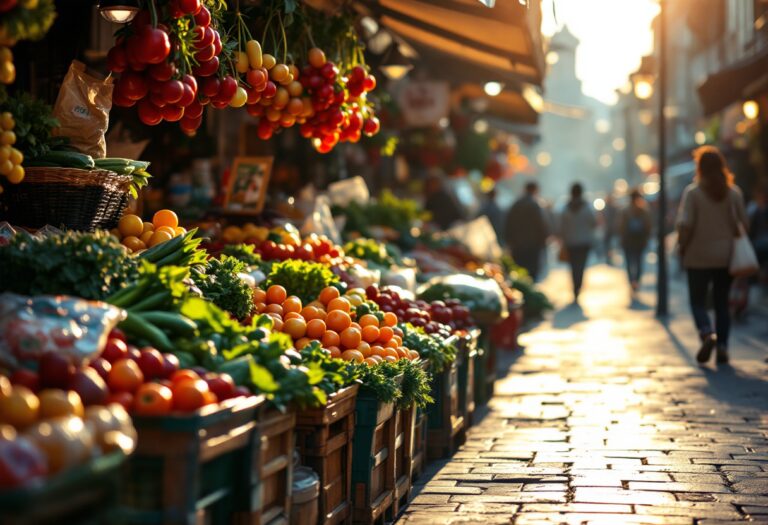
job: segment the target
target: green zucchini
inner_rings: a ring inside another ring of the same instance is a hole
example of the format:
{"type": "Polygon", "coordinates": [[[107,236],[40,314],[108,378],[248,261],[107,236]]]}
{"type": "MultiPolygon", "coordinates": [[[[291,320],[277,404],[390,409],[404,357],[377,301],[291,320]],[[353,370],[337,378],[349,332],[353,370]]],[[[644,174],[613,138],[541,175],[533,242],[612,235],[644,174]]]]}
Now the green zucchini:
{"type": "Polygon", "coordinates": [[[37,160],[56,164],[57,166],[84,169],[93,169],[95,165],[94,160],[91,156],[76,152],[70,151],[49,151],[49,152],[37,159],[37,160]]]}

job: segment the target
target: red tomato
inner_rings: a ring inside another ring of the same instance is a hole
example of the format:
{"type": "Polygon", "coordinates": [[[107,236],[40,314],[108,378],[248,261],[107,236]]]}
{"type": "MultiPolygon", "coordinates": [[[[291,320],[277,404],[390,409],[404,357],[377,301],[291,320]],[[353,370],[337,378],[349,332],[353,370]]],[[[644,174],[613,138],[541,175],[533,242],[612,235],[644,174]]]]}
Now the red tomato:
{"type": "Polygon", "coordinates": [[[136,393],[133,403],[133,412],[139,415],[151,415],[153,416],[166,414],[170,412],[173,406],[173,392],[169,387],[156,383],[146,383],[141,386],[136,393]]]}
{"type": "Polygon", "coordinates": [[[211,393],[207,383],[200,378],[195,380],[182,380],[174,383],[173,388],[173,405],[174,409],[187,412],[196,410],[209,403],[211,393]]]}
{"type": "Polygon", "coordinates": [[[124,358],[128,355],[128,348],[124,339],[110,337],[101,355],[105,359],[111,363],[124,358]]]}
{"type": "Polygon", "coordinates": [[[134,392],[142,383],[144,379],[142,371],[136,363],[129,359],[123,359],[114,363],[108,375],[108,384],[111,390],[118,391],[134,392]]]}
{"type": "Polygon", "coordinates": [[[128,411],[132,410],[133,404],[133,395],[129,392],[112,392],[108,397],[106,403],[108,404],[115,403],[120,405],[128,411]]]}

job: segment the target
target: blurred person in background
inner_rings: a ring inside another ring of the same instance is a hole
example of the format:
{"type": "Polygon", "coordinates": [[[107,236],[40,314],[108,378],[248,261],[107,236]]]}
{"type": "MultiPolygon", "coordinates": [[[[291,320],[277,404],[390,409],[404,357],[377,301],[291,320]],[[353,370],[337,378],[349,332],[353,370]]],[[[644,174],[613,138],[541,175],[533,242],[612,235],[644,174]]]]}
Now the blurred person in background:
{"type": "Polygon", "coordinates": [[[539,277],[542,258],[547,239],[550,234],[549,222],[537,197],[539,188],[536,182],[528,182],[525,186],[525,193],[513,205],[508,212],[504,224],[504,234],[506,242],[516,263],[526,269],[535,282],[539,277]]]}
{"type": "Polygon", "coordinates": [[[478,216],[486,216],[493,227],[500,245],[503,245],[504,241],[504,213],[498,205],[496,199],[497,194],[495,188],[492,188],[486,195],[483,203],[479,211],[478,216]]]}
{"type": "Polygon", "coordinates": [[[749,215],[750,220],[749,225],[749,234],[761,267],[764,269],[768,263],[768,197],[765,188],[760,188],[755,191],[755,197],[749,215]]]}
{"type": "Polygon", "coordinates": [[[644,253],[652,232],[652,219],[647,203],[638,189],[634,189],[630,195],[630,203],[621,211],[618,223],[618,231],[622,248],[624,252],[626,266],[631,289],[634,294],[639,288],[642,275],[642,265],[644,253]]]}
{"type": "Polygon", "coordinates": [[[454,194],[447,186],[443,177],[435,173],[430,173],[427,177],[424,187],[425,205],[425,209],[431,213],[432,217],[431,221],[438,225],[440,229],[445,230],[449,228],[457,222],[465,220],[464,209],[454,194]]]}
{"type": "Polygon", "coordinates": [[[613,195],[609,194],[606,198],[605,203],[605,207],[602,213],[604,224],[604,228],[603,247],[605,260],[608,265],[613,265],[612,259],[614,238],[620,233],[618,225],[620,210],[613,195]]]}
{"type": "Polygon", "coordinates": [[[565,254],[561,255],[561,259],[565,259],[570,264],[573,284],[574,303],[577,303],[582,287],[584,274],[589,253],[594,241],[594,232],[596,225],[596,218],[590,206],[583,198],[583,185],[574,182],[570,190],[570,199],[561,213],[559,219],[559,234],[565,254]]]}
{"type": "Polygon", "coordinates": [[[728,341],[730,329],[729,299],[732,277],[729,272],[729,267],[734,241],[738,231],[738,222],[747,225],[747,219],[742,192],[733,182],[733,176],[719,150],[712,146],[703,146],[695,150],[696,174],[693,183],[684,190],[678,213],[677,224],[679,239],[679,250],[688,276],[689,300],[693,318],[701,340],[701,344],[696,357],[699,363],[706,363],[716,347],[716,363],[728,363],[728,341]],[[714,330],[708,311],[708,294],[711,287],[713,297],[715,316],[714,330]]]}

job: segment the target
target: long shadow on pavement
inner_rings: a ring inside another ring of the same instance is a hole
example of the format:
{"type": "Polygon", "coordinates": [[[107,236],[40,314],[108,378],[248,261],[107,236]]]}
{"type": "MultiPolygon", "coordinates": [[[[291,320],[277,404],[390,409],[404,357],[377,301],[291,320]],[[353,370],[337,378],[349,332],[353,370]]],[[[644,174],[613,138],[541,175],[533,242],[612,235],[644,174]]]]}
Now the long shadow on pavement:
{"type": "Polygon", "coordinates": [[[700,369],[703,373],[708,383],[705,393],[725,403],[765,410],[768,405],[768,381],[747,373],[730,365],[717,365],[717,369],[713,369],[707,366],[700,366],[688,349],[672,331],[667,323],[662,321],[661,325],[679,353],[688,363],[692,367],[700,369]]]}
{"type": "Polygon", "coordinates": [[[552,320],[552,329],[567,329],[581,322],[587,321],[590,319],[585,315],[581,306],[577,303],[572,303],[556,311],[552,320]]]}

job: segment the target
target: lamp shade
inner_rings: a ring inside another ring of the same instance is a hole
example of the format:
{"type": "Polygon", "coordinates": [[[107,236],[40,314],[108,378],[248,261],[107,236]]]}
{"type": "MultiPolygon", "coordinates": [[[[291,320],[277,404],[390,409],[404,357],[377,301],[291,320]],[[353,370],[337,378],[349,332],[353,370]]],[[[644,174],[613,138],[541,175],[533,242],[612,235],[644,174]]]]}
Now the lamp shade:
{"type": "Polygon", "coordinates": [[[98,5],[99,11],[103,18],[114,23],[129,23],[136,15],[140,9],[138,0],[100,0],[98,5]]]}

